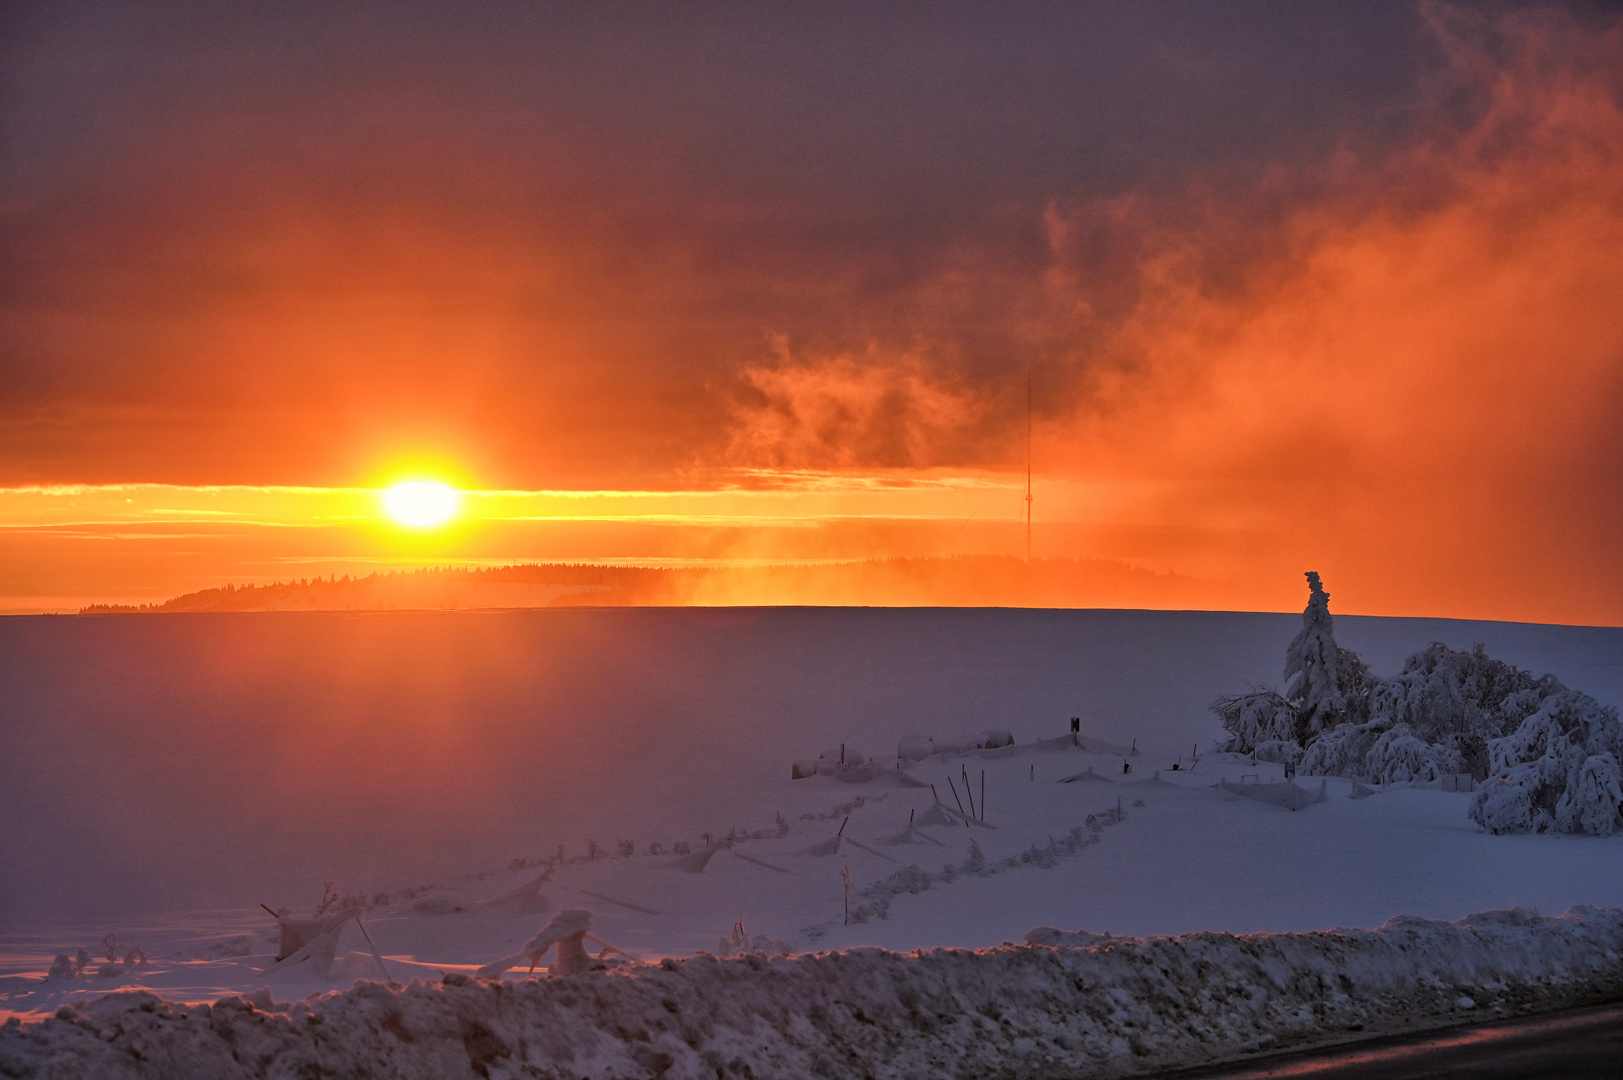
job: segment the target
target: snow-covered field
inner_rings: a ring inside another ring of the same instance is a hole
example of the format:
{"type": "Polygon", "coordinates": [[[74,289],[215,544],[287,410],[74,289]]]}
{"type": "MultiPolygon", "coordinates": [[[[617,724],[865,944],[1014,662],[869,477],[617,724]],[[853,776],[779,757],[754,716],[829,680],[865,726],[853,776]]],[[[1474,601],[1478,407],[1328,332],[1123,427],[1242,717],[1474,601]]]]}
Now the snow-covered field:
{"type": "MultiPolygon", "coordinates": [[[[595,934],[642,962],[708,953],[999,946],[1041,926],[1129,936],[1374,927],[1399,914],[1443,920],[1516,905],[1557,915],[1573,903],[1623,907],[1623,837],[1486,836],[1466,819],[1469,794],[1403,786],[1353,800],[1351,780],[1298,778],[1313,802],[1294,811],[1212,785],[1278,782],[1282,767],[1213,752],[1223,733],[1204,705],[1217,694],[1275,680],[1299,615],[1098,611],[827,609],[571,609],[483,613],[191,615],[0,619],[0,1013],[35,1019],[109,991],[141,987],[180,1003],[245,992],[267,1005],[379,976],[363,925],[393,979],[465,974],[514,951],[559,907],[592,908],[595,934]],[[268,977],[277,923],[258,903],[308,917],[329,880],[370,907],[342,931],[336,963],[325,978],[307,964],[268,977]],[[1014,748],[939,754],[895,768],[902,738],[947,739],[991,728],[1013,732],[1014,748]],[[878,778],[791,777],[791,764],[840,748],[875,759],[878,778]],[[476,906],[540,875],[549,913],[476,906]],[[1126,756],[1062,744],[1074,716],[1086,736],[1139,751],[1126,756]],[[147,962],[101,976],[107,934],[120,961],[137,946],[147,962]],[[90,955],[81,977],[45,977],[55,956],[90,955]],[[937,796],[949,811],[984,812],[985,828],[933,810],[937,796]]],[[[1384,673],[1433,639],[1490,653],[1613,703],[1623,701],[1623,630],[1337,616],[1337,638],[1384,673]]]]}

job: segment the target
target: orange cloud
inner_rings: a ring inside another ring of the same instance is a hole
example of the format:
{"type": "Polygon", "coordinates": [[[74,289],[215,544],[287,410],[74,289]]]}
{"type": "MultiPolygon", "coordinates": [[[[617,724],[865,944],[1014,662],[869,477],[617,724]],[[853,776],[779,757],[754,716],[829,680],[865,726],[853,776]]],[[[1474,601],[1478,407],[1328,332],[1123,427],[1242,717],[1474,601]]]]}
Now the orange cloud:
{"type": "Polygon", "coordinates": [[[769,402],[741,414],[734,449],[766,459],[939,463],[984,446],[995,421],[1004,464],[1022,456],[1021,370],[1034,360],[1041,403],[1038,459],[1044,471],[1094,483],[1110,495],[1046,508],[1047,515],[1115,531],[1114,547],[1073,554],[1118,556],[1261,585],[1311,565],[1334,577],[1355,610],[1623,623],[1623,428],[1623,22],[1597,31],[1561,13],[1532,8],[1495,18],[1440,5],[1425,12],[1448,58],[1424,115],[1468,120],[1423,124],[1398,148],[1347,147],[1314,166],[1277,170],[1243,187],[1055,201],[1046,220],[1052,261],[1026,303],[1028,355],[1009,355],[1001,377],[970,384],[926,346],[906,355],[779,363],[745,372],[769,402]]]}
{"type": "Polygon", "coordinates": [[[960,455],[960,447],[984,423],[988,407],[967,380],[934,374],[917,354],[884,355],[875,347],[862,356],[844,354],[800,361],[792,355],[787,340],[780,336],[774,343],[775,364],[747,368],[742,376],[753,393],[735,407],[728,456],[735,462],[755,467],[806,469],[928,467],[953,463],[960,455]]]}
{"type": "MultiPolygon", "coordinates": [[[[0,483],[371,484],[407,458],[449,462],[467,487],[690,492],[773,489],[790,469],[875,478],[873,499],[812,514],[840,525],[762,530],[770,497],[703,535],[638,519],[636,539],[489,541],[467,557],[807,558],[1020,551],[1027,370],[1036,384],[1037,554],[1111,559],[1215,581],[1238,606],[1294,605],[1301,569],[1324,572],[1342,609],[1623,623],[1623,304],[1623,22],[1526,6],[1501,14],[1426,5],[1433,52],[1414,48],[1410,8],[1373,14],[1304,8],[1297,22],[1125,14],[1056,31],[1033,23],[998,45],[1042,75],[1003,97],[1018,72],[985,66],[979,15],[892,72],[887,33],[848,70],[810,62],[804,83],[663,47],[624,71],[597,63],[647,28],[596,25],[591,50],[556,32],[464,37],[424,20],[394,66],[344,65],[321,79],[264,52],[251,14],[219,31],[173,26],[174,64],[151,64],[149,39],[97,25],[118,61],[99,75],[71,68],[83,27],[16,46],[21,171],[0,199],[6,348],[0,351],[0,483]],[[898,474],[941,468],[965,484],[927,514],[885,488],[898,474]],[[1308,62],[1295,42],[1369,47],[1358,34],[1380,18],[1402,41],[1308,62]],[[55,122],[82,82],[90,94],[73,115],[117,117],[88,132],[55,122]],[[1291,113],[1278,90],[1322,86],[1336,102],[1291,113]],[[557,49],[547,64],[504,48],[518,40],[557,49]],[[780,111],[758,111],[744,86],[770,90],[780,111]],[[1285,110],[1253,121],[1239,102],[1285,110]],[[1134,167],[1094,166],[1138,149],[1134,167]]],[[[812,25],[778,44],[796,62],[831,39],[812,25]]]]}

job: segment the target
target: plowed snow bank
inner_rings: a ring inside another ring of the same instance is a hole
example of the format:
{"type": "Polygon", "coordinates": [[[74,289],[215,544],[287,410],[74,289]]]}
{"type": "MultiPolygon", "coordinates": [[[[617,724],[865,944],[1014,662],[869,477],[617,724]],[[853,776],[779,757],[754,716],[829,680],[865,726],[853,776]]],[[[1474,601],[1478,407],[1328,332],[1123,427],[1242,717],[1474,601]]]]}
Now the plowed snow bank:
{"type": "Polygon", "coordinates": [[[0,1074],[9,1077],[433,1077],[619,1077],[1115,1076],[1364,1030],[1425,1026],[1495,1010],[1513,1011],[1623,989],[1623,910],[1583,906],[1551,919],[1514,910],[1482,913],[1451,923],[1400,916],[1375,929],[1237,936],[1215,933],[1131,940],[1038,928],[1026,944],[976,952],[940,949],[903,954],[874,949],[774,958],[696,959],[567,978],[502,982],[448,976],[443,983],[365,984],[286,1007],[229,996],[212,1006],[173,1006],[145,992],[115,993],[36,1025],[0,1028],[0,1074]]]}

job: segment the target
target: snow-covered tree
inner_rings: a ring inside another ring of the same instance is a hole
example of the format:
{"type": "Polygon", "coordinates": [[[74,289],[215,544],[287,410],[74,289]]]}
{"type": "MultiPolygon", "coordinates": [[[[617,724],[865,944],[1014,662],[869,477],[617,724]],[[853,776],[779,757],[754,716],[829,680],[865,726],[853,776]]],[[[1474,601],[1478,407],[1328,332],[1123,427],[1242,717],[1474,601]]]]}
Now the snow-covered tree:
{"type": "Polygon", "coordinates": [[[1367,718],[1368,694],[1372,680],[1362,660],[1355,654],[1336,645],[1328,596],[1317,572],[1310,571],[1305,574],[1310,590],[1309,602],[1303,614],[1303,627],[1288,647],[1281,695],[1297,709],[1297,741],[1305,746],[1322,733],[1346,722],[1360,723],[1367,718]]]}
{"type": "Polygon", "coordinates": [[[1360,773],[1377,777],[1385,784],[1415,780],[1428,781],[1460,771],[1459,753],[1452,747],[1432,743],[1417,737],[1408,724],[1397,724],[1379,736],[1366,754],[1360,773]]]}
{"type": "Polygon", "coordinates": [[[1253,753],[1265,743],[1279,744],[1271,749],[1293,761],[1323,733],[1343,723],[1361,723],[1369,718],[1369,691],[1374,682],[1361,658],[1336,644],[1328,598],[1317,572],[1306,572],[1310,592],[1301,630],[1288,646],[1283,690],[1256,687],[1250,693],[1220,697],[1209,706],[1230,733],[1230,751],[1253,753]]]}
{"type": "Polygon", "coordinates": [[[1366,755],[1383,733],[1376,724],[1344,723],[1323,734],[1307,747],[1300,764],[1300,771],[1306,775],[1329,776],[1355,776],[1368,775],[1365,765],[1366,755]]]}
{"type": "Polygon", "coordinates": [[[1492,774],[1473,802],[1470,818],[1492,833],[1560,831],[1610,835],[1623,824],[1623,792],[1620,788],[1619,760],[1623,760],[1623,730],[1616,707],[1603,705],[1584,694],[1563,688],[1545,698],[1537,712],[1526,718],[1512,734],[1491,741],[1488,746],[1492,774]]]}
{"type": "Polygon", "coordinates": [[[1296,742],[1297,710],[1276,691],[1258,687],[1248,693],[1221,697],[1212,702],[1209,707],[1219,718],[1230,735],[1226,749],[1233,752],[1253,753],[1266,742],[1296,742]]]}
{"type": "Polygon", "coordinates": [[[1563,686],[1553,675],[1539,678],[1487,655],[1481,644],[1466,652],[1435,643],[1409,657],[1397,677],[1376,680],[1361,659],[1335,642],[1327,594],[1316,572],[1308,572],[1309,597],[1302,628],[1288,647],[1283,690],[1255,688],[1248,693],[1218,698],[1210,705],[1231,735],[1227,749],[1283,761],[1297,761],[1306,775],[1376,776],[1385,782],[1424,781],[1460,771],[1489,780],[1473,801],[1470,818],[1493,833],[1558,831],[1608,835],[1623,828],[1623,728],[1616,709],[1563,686]]]}
{"type": "Polygon", "coordinates": [[[1620,810],[1623,806],[1623,781],[1617,760],[1611,752],[1588,756],[1556,804],[1555,823],[1557,829],[1566,832],[1579,832],[1605,836],[1617,831],[1620,824],[1620,810]]]}
{"type": "Polygon", "coordinates": [[[1510,734],[1550,696],[1565,689],[1552,675],[1539,679],[1509,664],[1488,657],[1480,643],[1472,651],[1454,650],[1437,642],[1408,658],[1400,675],[1375,683],[1370,696],[1371,721],[1383,727],[1406,724],[1418,738],[1430,743],[1449,745],[1460,754],[1463,768],[1480,778],[1487,774],[1487,741],[1510,734]]]}

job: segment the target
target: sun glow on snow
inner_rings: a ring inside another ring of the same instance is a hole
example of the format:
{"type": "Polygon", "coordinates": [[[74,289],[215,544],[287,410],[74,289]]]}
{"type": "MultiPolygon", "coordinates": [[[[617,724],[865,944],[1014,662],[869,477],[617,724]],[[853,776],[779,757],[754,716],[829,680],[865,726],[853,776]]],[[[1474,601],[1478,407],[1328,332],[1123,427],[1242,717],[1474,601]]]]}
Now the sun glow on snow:
{"type": "Polygon", "coordinates": [[[429,528],[443,524],[451,518],[457,509],[459,498],[457,491],[444,484],[431,481],[409,481],[396,484],[384,492],[383,499],[388,515],[401,524],[416,528],[429,528]]]}

